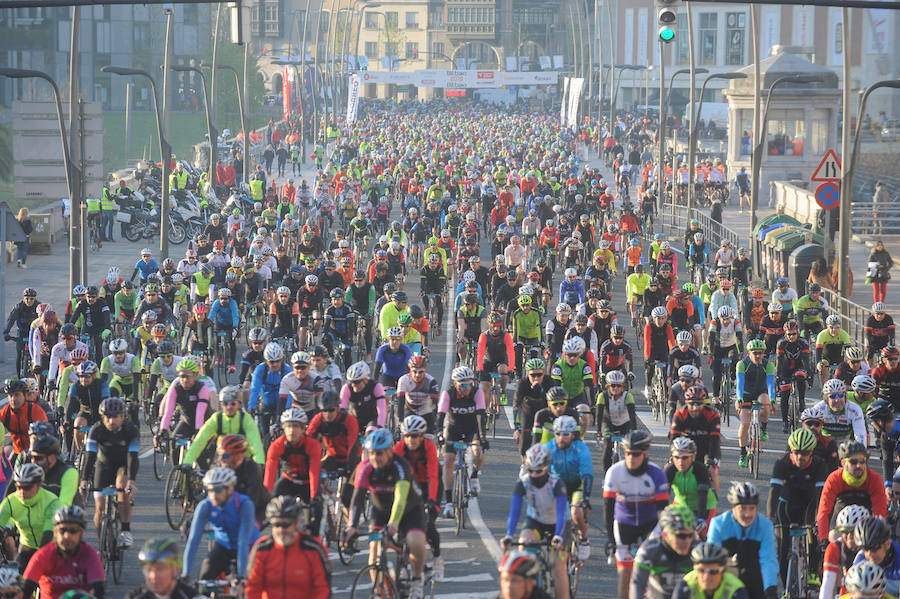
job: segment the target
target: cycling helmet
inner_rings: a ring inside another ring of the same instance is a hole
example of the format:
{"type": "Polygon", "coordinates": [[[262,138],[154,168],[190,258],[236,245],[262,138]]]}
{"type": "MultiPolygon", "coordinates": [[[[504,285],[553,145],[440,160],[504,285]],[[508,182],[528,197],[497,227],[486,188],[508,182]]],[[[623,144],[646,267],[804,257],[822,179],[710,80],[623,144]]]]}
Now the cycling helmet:
{"type": "Polygon", "coordinates": [[[72,295],[75,296],[83,296],[86,294],[87,290],[85,286],[81,285],[77,285],[73,287],[72,295]]]}
{"type": "Polygon", "coordinates": [[[222,486],[231,487],[235,486],[237,479],[235,472],[231,468],[225,467],[215,467],[206,472],[203,478],[203,484],[207,487],[215,487],[222,486]]]}
{"type": "Polygon", "coordinates": [[[292,365],[297,364],[311,364],[311,358],[310,354],[306,351],[301,350],[293,353],[290,359],[290,362],[292,365]]]}
{"type": "Polygon", "coordinates": [[[183,358],[178,364],[176,370],[180,372],[183,371],[188,371],[196,373],[199,372],[199,366],[196,361],[192,358],[183,358]]]}
{"type": "Polygon", "coordinates": [[[476,277],[474,272],[470,270],[464,272],[462,278],[464,282],[466,282],[475,281],[476,277]]]}
{"type": "Polygon", "coordinates": [[[451,378],[453,382],[460,382],[474,379],[474,373],[470,367],[464,365],[454,368],[451,373],[451,378]]]}
{"type": "Polygon", "coordinates": [[[54,426],[47,421],[34,421],[29,424],[28,431],[28,435],[52,435],[55,431],[54,426]]]}
{"type": "Polygon", "coordinates": [[[682,291],[686,294],[690,294],[694,293],[695,289],[695,287],[693,283],[687,282],[682,287],[682,291]]]}
{"type": "Polygon", "coordinates": [[[601,291],[597,288],[592,288],[587,291],[587,299],[601,299],[602,295],[601,291]]]}
{"type": "Polygon", "coordinates": [[[76,347],[71,350],[70,355],[70,361],[74,363],[78,363],[82,362],[88,358],[88,352],[86,348],[76,347]]]}
{"type": "Polygon", "coordinates": [[[403,338],[403,331],[399,326],[395,326],[388,329],[386,337],[389,338],[403,338]]]}
{"type": "Polygon", "coordinates": [[[291,290],[287,286],[281,285],[283,286],[279,286],[276,290],[276,294],[279,295],[289,295],[291,294],[291,290]]]}
{"type": "Polygon", "coordinates": [[[676,341],[678,345],[688,345],[692,343],[693,337],[691,331],[681,330],[676,337],[676,341]]]}
{"type": "Polygon", "coordinates": [[[543,468],[549,466],[552,460],[552,456],[545,444],[536,444],[527,450],[525,456],[525,465],[527,469],[538,470],[543,468]]]}
{"type": "Polygon", "coordinates": [[[867,508],[861,505],[855,504],[846,506],[838,513],[835,525],[837,529],[848,529],[852,531],[860,521],[870,517],[871,513],[867,508]]]}
{"type": "Polygon", "coordinates": [[[139,561],[144,564],[163,564],[175,567],[180,568],[182,564],[182,556],[179,545],[173,539],[159,538],[150,538],[144,545],[138,555],[139,561]]]}
{"type": "MultiPolygon", "coordinates": [[[[540,570],[540,566],[534,554],[523,551],[514,550],[503,555],[498,567],[499,572],[519,576],[530,579],[536,578],[540,570]]],[[[531,448],[538,447],[542,447],[538,445],[531,448]]]]}
{"type": "Polygon", "coordinates": [[[217,291],[217,295],[220,300],[226,300],[232,297],[232,290],[226,287],[222,287],[217,291]]]}
{"type": "Polygon", "coordinates": [[[868,561],[863,560],[850,567],[843,579],[843,584],[850,595],[857,593],[863,596],[870,597],[882,597],[886,588],[886,578],[883,569],[878,565],[868,561]]]}
{"type": "MultiPolygon", "coordinates": [[[[208,314],[209,309],[207,305],[203,303],[196,303],[193,307],[193,311],[195,315],[204,315],[208,314]]],[[[155,312],[149,311],[144,314],[145,320],[154,321],[156,320],[156,316],[155,312]],[[152,315],[152,317],[148,319],[147,317],[152,315]]]]}
{"type": "Polygon", "coordinates": [[[531,358],[524,363],[524,371],[526,372],[534,370],[544,370],[546,364],[544,360],[540,358],[531,358]]]}
{"type": "Polygon", "coordinates": [[[727,499],[732,506],[737,505],[758,505],[759,499],[759,494],[755,485],[745,482],[735,482],[730,487],[727,494],[727,499]]]}
{"type": "Polygon", "coordinates": [[[814,420],[823,421],[823,418],[820,412],[815,407],[811,407],[803,410],[800,417],[801,423],[810,420],[814,420]]]}
{"type": "Polygon", "coordinates": [[[788,445],[790,449],[800,451],[811,451],[817,446],[817,439],[815,434],[808,429],[800,428],[793,431],[788,438],[788,445]]]}
{"type": "MultiPolygon", "coordinates": [[[[407,303],[408,299],[407,293],[401,290],[395,290],[391,295],[391,300],[398,303],[407,303]]],[[[474,279],[474,272],[473,274],[473,281],[474,279]]]]}
{"type": "Polygon", "coordinates": [[[808,288],[808,292],[811,293],[816,292],[820,292],[821,290],[821,286],[817,283],[811,283],[808,288]]]}
{"type": "Polygon", "coordinates": [[[93,599],[93,594],[87,592],[80,589],[71,589],[59,596],[59,599],[93,599]]]}
{"type": "Polygon", "coordinates": [[[317,357],[328,358],[329,356],[328,352],[325,346],[321,345],[322,344],[317,344],[312,347],[310,352],[311,357],[317,357]]]}
{"type": "Polygon", "coordinates": [[[287,495],[281,495],[272,498],[266,507],[265,512],[266,518],[270,521],[278,519],[281,520],[299,520],[304,511],[302,506],[295,497],[287,495]]]}
{"type": "Polygon", "coordinates": [[[41,434],[32,441],[30,450],[45,455],[58,455],[60,450],[60,442],[58,438],[51,434],[41,434]]]}
{"type": "Polygon", "coordinates": [[[327,390],[320,395],[316,403],[318,409],[323,412],[331,410],[339,406],[339,396],[332,390],[327,390]]]}
{"type": "Polygon", "coordinates": [[[651,312],[651,316],[654,318],[658,318],[663,317],[668,318],[669,315],[667,309],[663,306],[656,306],[651,312]]]}
{"type": "Polygon", "coordinates": [[[791,319],[785,323],[783,328],[785,333],[792,332],[799,332],[800,326],[799,328],[799,323],[795,320],[791,319]]]}
{"type": "Polygon", "coordinates": [[[829,396],[833,394],[842,393],[846,393],[846,387],[845,383],[841,379],[828,379],[822,387],[822,396],[829,396]]]}
{"type": "Polygon", "coordinates": [[[22,295],[25,298],[33,298],[37,296],[37,292],[34,288],[28,287],[23,290],[22,295]]]}
{"type": "Polygon", "coordinates": [[[837,314],[832,314],[827,317],[825,322],[828,327],[840,327],[840,318],[837,314]]]}
{"type": "Polygon", "coordinates": [[[390,432],[384,428],[379,428],[369,433],[366,437],[364,443],[364,448],[369,451],[390,449],[393,444],[393,438],[390,432]]]}
{"type": "Polygon", "coordinates": [[[270,342],[265,347],[263,351],[263,356],[266,361],[276,361],[283,360],[284,356],[284,351],[281,346],[276,343],[270,342]]]}
{"type": "Polygon", "coordinates": [[[217,443],[217,450],[223,452],[233,454],[243,454],[249,449],[249,445],[244,435],[240,434],[228,434],[220,437],[217,443]]]}
{"type": "Polygon", "coordinates": [[[659,514],[659,526],[663,531],[672,532],[684,530],[694,530],[695,522],[694,516],[690,509],[682,505],[669,505],[659,514]]]}
{"type": "Polygon", "coordinates": [[[409,308],[409,315],[414,319],[424,318],[424,311],[421,306],[415,305],[411,305],[409,308]]]}
{"type": "Polygon", "coordinates": [[[565,341],[562,346],[562,352],[565,354],[576,354],[581,355],[585,350],[585,343],[584,339],[578,336],[574,336],[565,341]]]}
{"type": "Polygon", "coordinates": [[[92,361],[88,360],[78,365],[76,369],[76,374],[80,377],[93,375],[97,373],[98,369],[97,364],[92,361]]]}
{"type": "MultiPolygon", "coordinates": [[[[894,417],[892,404],[887,400],[880,398],[869,404],[866,409],[865,413],[867,420],[892,420],[894,417]]],[[[857,379],[868,379],[874,386],[874,381],[869,376],[859,376],[854,378],[853,384],[856,391],[857,379]]]]}
{"type": "Polygon", "coordinates": [[[362,360],[351,365],[347,370],[346,377],[349,382],[357,382],[369,378],[371,374],[370,366],[362,360]]]}
{"type": "Polygon", "coordinates": [[[670,453],[680,455],[684,454],[691,455],[696,455],[697,451],[696,443],[688,437],[680,436],[674,438],[671,444],[670,453]]]}
{"type": "MultiPolygon", "coordinates": [[[[75,505],[70,505],[68,506],[63,506],[54,513],[53,520],[53,525],[68,523],[76,524],[84,528],[86,527],[86,518],[84,510],[82,507],[75,505]]],[[[4,585],[0,584],[0,588],[4,585]]]]}
{"type": "Polygon", "coordinates": [[[265,342],[268,338],[268,330],[262,327],[256,327],[251,329],[248,333],[248,342],[253,343],[265,342]]]}
{"type": "Polygon", "coordinates": [[[283,424],[290,422],[299,422],[304,424],[308,424],[308,417],[305,411],[301,408],[294,406],[283,411],[280,417],[280,422],[283,424]]]}
{"type": "Polygon", "coordinates": [[[726,279],[722,281],[721,286],[723,290],[727,289],[731,289],[733,285],[732,281],[728,279],[726,279]]]}
{"type": "Polygon", "coordinates": [[[626,450],[635,450],[648,451],[651,445],[652,436],[648,431],[641,429],[630,430],[624,437],[622,444],[626,450]]]}
{"type": "Polygon", "coordinates": [[[565,277],[577,277],[577,270],[574,268],[570,267],[566,269],[564,273],[565,277]]]}
{"type": "Polygon", "coordinates": [[[703,542],[696,545],[691,551],[691,559],[694,564],[698,564],[713,563],[721,565],[725,565],[729,555],[727,551],[719,544],[711,542],[703,542]]]}
{"type": "Polygon", "coordinates": [[[606,299],[602,299],[598,302],[598,306],[597,306],[599,310],[610,310],[612,306],[610,300],[606,299]]]}
{"type": "Polygon", "coordinates": [[[692,379],[697,379],[700,375],[699,369],[692,364],[685,364],[678,369],[677,373],[679,377],[688,377],[692,379]]]}
{"type": "Polygon", "coordinates": [[[838,448],[838,454],[840,459],[845,459],[853,455],[861,454],[868,455],[867,449],[865,445],[855,440],[846,440],[841,443],[838,448]]]}
{"type": "Polygon", "coordinates": [[[125,401],[119,397],[109,397],[102,401],[99,407],[99,413],[104,416],[110,417],[114,417],[125,412],[125,401]]]}
{"type": "Polygon", "coordinates": [[[623,326],[619,325],[615,325],[611,327],[610,336],[615,338],[624,337],[625,331],[623,326]]]}
{"type": "Polygon", "coordinates": [[[546,397],[548,404],[552,403],[561,402],[567,402],[569,398],[567,391],[561,386],[555,386],[548,390],[546,397]]]}
{"type": "Polygon", "coordinates": [[[671,246],[669,242],[667,241],[663,241],[660,245],[660,249],[663,250],[667,250],[671,248],[671,246]]]}
{"type": "Polygon", "coordinates": [[[577,326],[578,324],[587,325],[589,321],[589,318],[587,314],[577,314],[574,319],[574,322],[577,326]]]}
{"type": "Polygon", "coordinates": [[[755,299],[761,299],[763,298],[765,294],[765,290],[761,288],[754,288],[751,292],[751,296],[755,299]]]}
{"type": "Polygon", "coordinates": [[[205,263],[200,266],[200,271],[203,275],[208,276],[212,274],[214,270],[212,266],[208,263],[205,263]]]}
{"type": "Polygon", "coordinates": [[[789,280],[785,277],[779,277],[776,282],[777,286],[781,287],[785,287],[789,285],[789,280]]]}
{"type": "Polygon", "coordinates": [[[900,348],[894,345],[888,345],[881,350],[881,358],[895,357],[900,356],[900,348]]]}
{"type": "Polygon", "coordinates": [[[319,281],[317,276],[315,275],[310,274],[305,277],[305,283],[308,285],[313,286],[317,286],[319,281]]]}
{"type": "Polygon", "coordinates": [[[707,397],[707,391],[704,385],[700,384],[695,385],[685,390],[685,401],[693,400],[706,402],[707,397]]]}
{"type": "Polygon", "coordinates": [[[120,338],[117,339],[113,339],[109,344],[109,352],[112,353],[122,352],[126,352],[128,348],[127,340],[120,338]]]}
{"type": "Polygon", "coordinates": [[[848,360],[853,361],[859,361],[863,360],[863,353],[861,348],[854,346],[852,346],[847,348],[845,352],[845,356],[848,360]]]}
{"type": "Polygon", "coordinates": [[[885,304],[882,302],[875,302],[872,306],[872,312],[877,314],[880,313],[884,313],[886,310],[885,304]]]}
{"type": "Polygon", "coordinates": [[[20,380],[24,384],[26,393],[36,393],[40,392],[40,387],[36,379],[32,377],[27,377],[20,380]]]}
{"type": "Polygon", "coordinates": [[[404,435],[409,434],[415,434],[424,435],[427,431],[427,423],[423,417],[413,414],[405,417],[401,424],[401,431],[404,435]]]}
{"type": "Polygon", "coordinates": [[[721,306],[718,310],[718,316],[720,319],[733,318],[734,316],[734,309],[730,306],[721,306]]]}
{"type": "Polygon", "coordinates": [[[13,481],[18,484],[41,484],[44,480],[44,471],[42,467],[33,463],[23,463],[16,468],[13,475],[13,481]]]}
{"type": "Polygon", "coordinates": [[[428,366],[428,361],[426,357],[421,355],[413,355],[409,360],[407,364],[409,370],[420,369],[424,369],[428,366]]]}
{"type": "Polygon", "coordinates": [[[861,549],[867,549],[871,550],[880,548],[884,542],[891,539],[890,529],[886,521],[882,518],[873,516],[861,520],[857,523],[854,529],[854,540],[861,549]]]}
{"type": "Polygon", "coordinates": [[[568,433],[573,434],[579,429],[579,425],[574,418],[568,415],[563,415],[556,418],[553,422],[553,430],[554,434],[559,433],[568,433]]]}
{"type": "Polygon", "coordinates": [[[65,323],[60,329],[59,333],[60,337],[67,336],[75,336],[77,333],[77,329],[73,323],[65,323]]]}
{"type": "Polygon", "coordinates": [[[606,383],[609,385],[624,385],[626,378],[624,373],[619,370],[610,370],[605,376],[606,383]]]}
{"type": "Polygon", "coordinates": [[[748,352],[761,351],[765,351],[766,349],[765,342],[760,339],[753,339],[747,343],[747,347],[746,348],[748,352]]]}
{"type": "Polygon", "coordinates": [[[343,290],[340,288],[335,288],[330,291],[329,296],[332,299],[343,298],[344,296],[343,290]]]}

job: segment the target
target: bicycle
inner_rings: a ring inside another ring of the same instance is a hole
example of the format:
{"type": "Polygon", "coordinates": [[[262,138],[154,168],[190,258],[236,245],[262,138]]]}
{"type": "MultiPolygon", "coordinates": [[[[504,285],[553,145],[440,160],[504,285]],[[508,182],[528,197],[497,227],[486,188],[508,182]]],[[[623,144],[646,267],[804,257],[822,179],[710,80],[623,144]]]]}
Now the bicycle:
{"type": "Polygon", "coordinates": [[[803,410],[801,403],[798,383],[801,379],[805,381],[807,373],[801,370],[795,372],[794,376],[789,384],[790,394],[788,398],[789,404],[787,424],[792,431],[801,426],[801,414],[803,410]]]}
{"type": "Polygon", "coordinates": [[[167,462],[169,461],[169,457],[172,449],[171,439],[167,436],[164,442],[161,442],[153,448],[153,453],[152,457],[154,476],[158,481],[163,479],[167,462]]]}
{"type": "MultiPolygon", "coordinates": [[[[538,541],[518,543],[518,546],[526,550],[531,549],[537,549],[536,557],[540,567],[536,581],[536,586],[540,588],[550,596],[555,596],[555,591],[551,563],[558,558],[551,553],[555,551],[551,545],[549,539],[543,539],[538,541]]],[[[572,592],[570,580],[570,593],[572,592]]],[[[574,593],[570,596],[574,599],[574,593]]]]}
{"type": "Polygon", "coordinates": [[[666,373],[668,366],[668,362],[658,361],[654,365],[654,380],[652,397],[650,398],[651,408],[655,417],[658,421],[663,422],[666,416],[667,397],[665,379],[666,381],[666,373]]]}
{"type": "Polygon", "coordinates": [[[172,469],[167,476],[164,493],[165,501],[165,510],[168,523],[173,530],[177,530],[186,521],[188,513],[192,511],[196,505],[204,496],[204,491],[200,480],[199,471],[187,470],[180,467],[185,452],[191,441],[187,438],[174,438],[176,453],[172,469]]]}
{"type": "Polygon", "coordinates": [[[236,599],[237,595],[231,593],[230,588],[232,584],[230,580],[222,579],[217,579],[213,580],[198,580],[196,586],[199,594],[197,599],[236,599]]]}
{"type": "Polygon", "coordinates": [[[424,295],[427,307],[428,305],[427,319],[433,328],[431,329],[436,337],[441,336],[441,327],[437,326],[438,320],[438,309],[437,303],[439,295],[435,293],[429,293],[424,295]]]}
{"type": "Polygon", "coordinates": [[[323,510],[320,536],[326,546],[332,542],[336,545],[339,558],[342,564],[349,565],[353,560],[357,552],[351,544],[345,544],[341,542],[348,527],[347,517],[340,499],[347,477],[346,473],[339,471],[327,471],[322,473],[321,480],[322,480],[321,495],[323,499],[323,510]]]}
{"type": "Polygon", "coordinates": [[[228,331],[222,330],[217,330],[216,334],[215,358],[214,365],[215,379],[219,388],[228,385],[228,373],[229,367],[227,363],[229,355],[228,338],[227,340],[228,331]]]}
{"type": "Polygon", "coordinates": [[[752,404],[752,410],[750,428],[750,442],[748,454],[751,472],[755,480],[759,478],[759,474],[761,447],[760,423],[758,412],[764,407],[758,403],[752,404]]]}
{"type": "Polygon", "coordinates": [[[91,218],[89,221],[89,238],[90,250],[93,252],[99,251],[102,246],[102,242],[100,236],[100,229],[96,219],[91,218]]]}
{"type": "MultiPolygon", "coordinates": [[[[364,567],[357,573],[351,588],[351,599],[400,599],[408,597],[413,577],[409,557],[409,550],[405,541],[401,542],[396,541],[382,531],[368,534],[368,541],[380,543],[380,550],[375,562],[364,567]],[[393,558],[388,559],[387,552],[394,552],[393,558]],[[363,588],[370,585],[371,589],[364,592],[363,588]]],[[[430,598],[434,598],[435,582],[430,576],[426,577],[423,571],[423,584],[430,584],[430,598]]]]}
{"type": "Polygon", "coordinates": [[[722,358],[720,364],[723,372],[722,377],[721,388],[719,397],[720,399],[721,417],[726,427],[730,426],[730,400],[732,388],[732,384],[730,374],[730,365],[733,361],[729,358],[722,358]]]}
{"type": "Polygon", "coordinates": [[[786,530],[790,537],[791,546],[787,561],[787,567],[785,577],[785,590],[782,598],[787,599],[808,599],[812,590],[809,585],[808,576],[810,572],[809,555],[809,536],[811,532],[811,526],[807,525],[802,526],[792,522],[789,526],[779,526],[783,535],[786,530]]]}
{"type": "Polygon", "coordinates": [[[456,463],[454,473],[453,482],[452,499],[454,507],[455,531],[456,536],[459,536],[461,530],[465,528],[465,515],[468,504],[469,492],[469,478],[468,467],[466,461],[466,454],[467,444],[457,441],[452,445],[456,451],[456,463]]]}
{"type": "Polygon", "coordinates": [[[500,388],[500,379],[504,376],[499,373],[490,373],[491,383],[490,395],[485,416],[485,433],[490,429],[493,439],[496,439],[496,423],[500,407],[500,398],[503,393],[500,388]]]}
{"type": "Polygon", "coordinates": [[[118,490],[114,487],[108,487],[99,491],[103,505],[99,535],[99,548],[101,558],[107,577],[111,575],[115,583],[119,583],[122,576],[124,560],[124,549],[119,546],[118,539],[121,525],[119,520],[117,494],[118,490]]]}

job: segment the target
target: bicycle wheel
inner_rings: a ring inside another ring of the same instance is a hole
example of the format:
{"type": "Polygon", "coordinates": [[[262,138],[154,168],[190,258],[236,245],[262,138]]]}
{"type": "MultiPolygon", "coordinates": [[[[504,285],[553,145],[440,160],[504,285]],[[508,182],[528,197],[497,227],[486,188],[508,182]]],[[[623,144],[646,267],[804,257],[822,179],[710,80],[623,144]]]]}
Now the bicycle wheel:
{"type": "Polygon", "coordinates": [[[111,544],[109,549],[111,565],[110,566],[112,573],[113,580],[117,584],[121,581],[124,562],[123,549],[119,547],[118,541],[120,530],[120,523],[116,517],[109,517],[110,526],[109,527],[107,541],[111,544]]]}
{"type": "Polygon", "coordinates": [[[161,448],[162,450],[154,447],[153,456],[153,464],[154,476],[158,481],[163,479],[165,472],[166,463],[168,459],[168,452],[166,448],[161,448]]]}
{"type": "Polygon", "coordinates": [[[177,468],[173,468],[167,476],[165,487],[165,510],[168,523],[173,530],[178,530],[184,521],[186,514],[185,508],[187,504],[185,473],[177,468]]]}
{"type": "Polygon", "coordinates": [[[797,554],[792,552],[789,556],[785,579],[785,596],[789,599],[808,599],[802,596],[798,568],[797,554]]]}
{"type": "Polygon", "coordinates": [[[724,376],[722,386],[722,391],[720,395],[720,400],[722,403],[722,415],[726,427],[730,426],[730,406],[731,402],[730,397],[730,382],[726,373],[724,376]]]}
{"type": "Polygon", "coordinates": [[[455,519],[455,533],[458,537],[461,531],[465,527],[465,511],[464,500],[465,488],[464,475],[461,470],[457,470],[455,477],[454,495],[455,497],[455,511],[454,515],[455,519]]]}
{"type": "Polygon", "coordinates": [[[577,559],[578,545],[577,541],[573,540],[567,562],[567,570],[570,595],[570,599],[576,599],[580,576],[580,571],[583,564],[580,560],[577,559]]]}
{"type": "Polygon", "coordinates": [[[105,516],[101,521],[100,531],[98,536],[100,557],[103,564],[105,573],[109,578],[112,574],[112,557],[110,553],[110,544],[108,541],[110,520],[105,516]]]}
{"type": "Polygon", "coordinates": [[[750,447],[749,456],[751,472],[755,480],[759,478],[759,427],[755,422],[751,424],[750,447]]]}
{"type": "Polygon", "coordinates": [[[356,576],[352,585],[350,599],[401,599],[393,580],[390,577],[386,569],[377,565],[370,565],[361,569],[356,576]]]}

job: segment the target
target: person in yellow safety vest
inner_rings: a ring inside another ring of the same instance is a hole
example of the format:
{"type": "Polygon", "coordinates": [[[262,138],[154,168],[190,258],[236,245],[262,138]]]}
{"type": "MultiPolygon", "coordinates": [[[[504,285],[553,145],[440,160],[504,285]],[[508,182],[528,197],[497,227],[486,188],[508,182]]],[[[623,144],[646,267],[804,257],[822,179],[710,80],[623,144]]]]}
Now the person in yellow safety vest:
{"type": "Polygon", "coordinates": [[[188,181],[188,174],[184,170],[183,163],[177,162],[175,170],[171,174],[169,183],[171,192],[187,189],[188,181]]]}
{"type": "MultiPolygon", "coordinates": [[[[95,226],[97,227],[98,238],[100,237],[101,227],[101,201],[96,198],[86,198],[85,203],[87,207],[87,217],[88,227],[95,226]]],[[[97,245],[102,248],[102,241],[97,245]]]]}
{"type": "Polygon", "coordinates": [[[249,182],[251,194],[251,199],[255,202],[262,202],[264,198],[264,181],[260,178],[255,178],[249,182]]]}

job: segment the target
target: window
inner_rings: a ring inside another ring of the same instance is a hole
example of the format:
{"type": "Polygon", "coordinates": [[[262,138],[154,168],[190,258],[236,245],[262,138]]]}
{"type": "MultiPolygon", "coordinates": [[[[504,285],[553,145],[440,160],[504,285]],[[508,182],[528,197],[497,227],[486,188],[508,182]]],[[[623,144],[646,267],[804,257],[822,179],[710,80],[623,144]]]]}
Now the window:
{"type": "Polygon", "coordinates": [[[418,59],[418,42],[407,42],[405,45],[405,59],[418,59]]]}
{"type": "Polygon", "coordinates": [[[133,42],[134,53],[148,52],[150,49],[150,28],[149,23],[134,23],[133,28],[133,33],[134,37],[133,42]]]}
{"type": "Polygon", "coordinates": [[[769,112],[766,141],[764,150],[768,156],[802,156],[804,152],[805,132],[804,109],[774,109],[769,112]]]}
{"type": "Polygon", "coordinates": [[[698,63],[702,65],[712,65],[716,64],[717,52],[717,13],[700,13],[699,18],[699,58],[698,63]]]}
{"type": "Polygon", "coordinates": [[[748,157],[752,154],[753,146],[752,132],[753,130],[753,110],[749,109],[742,109],[738,111],[739,113],[739,119],[741,133],[739,141],[739,155],[748,157]]]}
{"type": "Polygon", "coordinates": [[[448,8],[447,21],[449,23],[458,23],[458,9],[454,8],[448,8]]]}
{"type": "Polygon", "coordinates": [[[393,29],[395,30],[399,28],[399,23],[398,12],[393,11],[389,12],[385,12],[385,29],[393,29]]]}
{"type": "Polygon", "coordinates": [[[260,33],[260,24],[262,11],[262,7],[258,4],[256,4],[251,6],[251,33],[256,34],[260,33]]]}
{"type": "Polygon", "coordinates": [[[371,42],[367,41],[365,44],[365,56],[370,59],[374,59],[378,58],[377,42],[371,42]]]}
{"type": "Polygon", "coordinates": [[[727,42],[726,53],[726,64],[742,66],[745,64],[744,59],[745,13],[727,13],[726,18],[726,38],[727,42]]]}
{"type": "Polygon", "coordinates": [[[677,17],[676,32],[676,46],[674,54],[674,64],[679,65],[685,65],[689,63],[689,38],[688,34],[686,12],[679,12],[677,17]]]}
{"type": "Polygon", "coordinates": [[[110,38],[110,22],[95,22],[95,52],[100,53],[110,53],[111,49],[110,38]]]}
{"type": "Polygon", "coordinates": [[[367,12],[365,14],[365,29],[375,29],[378,27],[379,13],[367,12]]]}
{"type": "Polygon", "coordinates": [[[418,29],[419,26],[418,21],[417,12],[405,12],[405,29],[418,29]]]}
{"type": "Polygon", "coordinates": [[[276,3],[267,3],[265,6],[265,33],[268,35],[278,36],[280,28],[279,15],[279,5],[276,3]]]}
{"type": "Polygon", "coordinates": [[[428,14],[429,14],[429,28],[441,28],[444,24],[444,20],[442,11],[438,10],[430,10],[428,14]]]}
{"type": "Polygon", "coordinates": [[[820,109],[813,109],[811,123],[811,145],[810,150],[813,155],[821,155],[825,153],[827,149],[828,139],[828,129],[831,123],[830,116],[830,110],[825,107],[820,109]]]}
{"type": "Polygon", "coordinates": [[[441,42],[432,42],[432,53],[439,56],[439,57],[444,54],[444,44],[441,42]]]}

